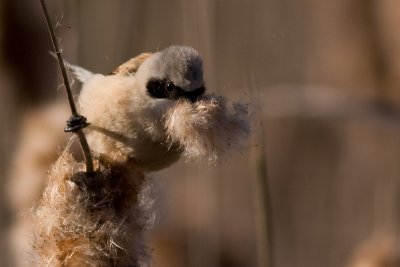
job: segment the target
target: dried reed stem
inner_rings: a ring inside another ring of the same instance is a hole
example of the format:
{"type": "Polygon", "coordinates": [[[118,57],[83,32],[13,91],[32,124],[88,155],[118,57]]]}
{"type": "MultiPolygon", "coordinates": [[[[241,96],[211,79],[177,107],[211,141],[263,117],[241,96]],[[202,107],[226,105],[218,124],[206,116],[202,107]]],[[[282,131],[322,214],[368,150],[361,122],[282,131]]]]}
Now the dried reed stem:
{"type": "MultiPolygon", "coordinates": [[[[44,0],[40,0],[45,18],[50,35],[52,42],[62,75],[66,91],[68,98],[71,111],[74,117],[78,117],[80,116],[77,111],[73,97],[71,88],[61,52],[59,48],[51,21],[46,4],[44,0]]],[[[85,159],[86,165],[86,172],[89,174],[93,173],[93,162],[89,146],[86,139],[84,134],[81,129],[76,131],[85,159]]]]}

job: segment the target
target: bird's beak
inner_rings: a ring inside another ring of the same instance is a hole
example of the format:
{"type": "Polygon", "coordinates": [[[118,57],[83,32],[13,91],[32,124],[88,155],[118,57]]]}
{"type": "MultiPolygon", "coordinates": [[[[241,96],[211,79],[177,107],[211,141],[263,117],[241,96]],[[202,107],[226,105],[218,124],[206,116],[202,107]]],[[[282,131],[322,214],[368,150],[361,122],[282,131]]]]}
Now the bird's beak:
{"type": "Polygon", "coordinates": [[[195,102],[205,93],[206,89],[203,85],[202,87],[201,87],[189,92],[185,92],[182,96],[189,100],[193,103],[195,102]]]}

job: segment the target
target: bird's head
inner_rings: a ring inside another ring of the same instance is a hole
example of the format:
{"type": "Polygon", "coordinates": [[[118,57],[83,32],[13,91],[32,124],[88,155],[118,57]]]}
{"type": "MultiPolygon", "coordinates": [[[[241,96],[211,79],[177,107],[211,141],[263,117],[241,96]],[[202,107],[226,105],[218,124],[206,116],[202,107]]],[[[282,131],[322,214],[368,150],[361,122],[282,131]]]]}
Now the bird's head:
{"type": "Polygon", "coordinates": [[[173,102],[183,98],[194,102],[205,93],[205,88],[203,78],[203,73],[202,60],[198,52],[192,48],[184,46],[171,46],[161,51],[153,54],[143,62],[137,70],[136,77],[141,93],[152,100],[173,102]]]}

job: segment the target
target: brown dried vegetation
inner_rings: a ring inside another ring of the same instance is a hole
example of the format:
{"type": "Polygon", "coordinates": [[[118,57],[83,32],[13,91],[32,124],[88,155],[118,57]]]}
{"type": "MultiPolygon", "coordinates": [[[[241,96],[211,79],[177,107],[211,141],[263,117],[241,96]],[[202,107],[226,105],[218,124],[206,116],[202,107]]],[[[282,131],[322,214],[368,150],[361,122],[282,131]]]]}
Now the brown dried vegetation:
{"type": "Polygon", "coordinates": [[[145,266],[148,256],[148,251],[143,242],[142,234],[146,224],[146,219],[142,209],[144,203],[140,193],[144,184],[144,175],[138,172],[127,165],[112,163],[103,158],[95,160],[97,170],[93,176],[89,176],[82,171],[84,167],[82,163],[77,163],[67,150],[62,154],[49,173],[49,182],[35,215],[36,227],[34,245],[37,253],[36,264],[42,266],[145,266]]]}

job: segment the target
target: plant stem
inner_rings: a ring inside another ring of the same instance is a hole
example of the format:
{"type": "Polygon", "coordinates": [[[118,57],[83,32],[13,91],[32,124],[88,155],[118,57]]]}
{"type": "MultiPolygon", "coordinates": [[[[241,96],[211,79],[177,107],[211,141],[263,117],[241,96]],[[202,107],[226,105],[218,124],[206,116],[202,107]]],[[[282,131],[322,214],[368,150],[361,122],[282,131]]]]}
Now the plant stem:
{"type": "MultiPolygon", "coordinates": [[[[79,116],[74,101],[70,84],[62,55],[61,54],[51,21],[45,0],[40,0],[45,18],[52,42],[53,46],[61,71],[70,107],[73,116],[79,116]]],[[[85,136],[81,128],[75,132],[78,137],[85,159],[86,165],[86,172],[89,174],[93,173],[94,170],[93,165],[93,161],[91,155],[90,149],[85,136]]]]}
{"type": "Polygon", "coordinates": [[[53,28],[49,15],[48,10],[46,4],[44,0],[40,0],[45,17],[47,25],[51,38],[54,50],[57,57],[62,74],[69,102],[69,104],[71,109],[72,115],[78,115],[71,90],[71,88],[66,70],[60,50],[58,44],[53,28]]]}

